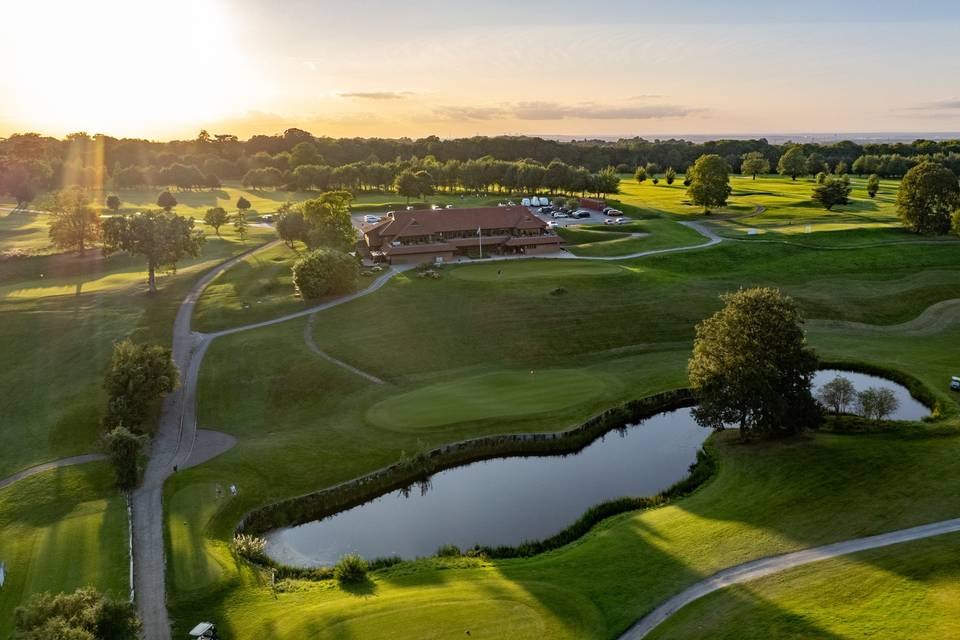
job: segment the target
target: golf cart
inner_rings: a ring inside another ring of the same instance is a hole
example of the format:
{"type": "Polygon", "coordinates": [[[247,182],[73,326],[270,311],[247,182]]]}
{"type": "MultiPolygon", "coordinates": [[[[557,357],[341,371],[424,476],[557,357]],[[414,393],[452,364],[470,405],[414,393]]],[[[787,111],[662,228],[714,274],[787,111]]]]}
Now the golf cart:
{"type": "Polygon", "coordinates": [[[951,390],[960,391],[960,376],[952,376],[950,386],[951,390]]]}
{"type": "Polygon", "coordinates": [[[214,624],[209,622],[201,622],[192,629],[189,633],[189,637],[204,640],[220,640],[214,624]]]}

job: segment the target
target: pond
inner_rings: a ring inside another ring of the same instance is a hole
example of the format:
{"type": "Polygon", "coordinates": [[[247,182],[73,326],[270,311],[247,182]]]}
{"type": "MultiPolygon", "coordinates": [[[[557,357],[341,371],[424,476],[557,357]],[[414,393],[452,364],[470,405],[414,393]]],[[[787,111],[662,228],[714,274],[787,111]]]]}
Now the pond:
{"type": "MultiPolygon", "coordinates": [[[[559,456],[506,457],[468,464],[441,472],[409,491],[395,491],[324,519],[271,532],[266,536],[268,556],[284,564],[305,567],[332,565],[344,555],[353,551],[368,559],[393,555],[406,559],[434,555],[441,545],[454,544],[463,549],[475,546],[517,545],[525,540],[545,539],[573,523],[586,509],[598,503],[623,496],[650,496],[658,493],[685,477],[709,431],[696,424],[688,408],[662,413],[621,431],[612,431],[575,454],[559,456]]],[[[840,374],[849,379],[859,392],[869,387],[888,387],[896,394],[901,406],[891,419],[919,420],[930,411],[899,384],[873,375],[822,369],[815,377],[814,390],[840,374]]]]}
{"type": "Polygon", "coordinates": [[[920,420],[930,414],[930,409],[912,397],[907,389],[899,384],[884,378],[860,373],[828,369],[817,371],[813,383],[814,394],[824,384],[831,381],[838,375],[847,378],[858,392],[871,387],[887,388],[893,391],[899,402],[899,408],[888,417],[892,420],[906,420],[915,421],[920,420]]]}
{"type": "Polygon", "coordinates": [[[346,553],[355,552],[364,557],[398,556],[405,559],[434,555],[441,545],[452,543],[464,549],[476,545],[516,545],[523,541],[547,538],[573,523],[588,507],[616,497],[655,495],[685,477],[709,431],[696,424],[688,408],[660,414],[622,431],[612,431],[575,454],[564,456],[546,456],[499,458],[456,467],[433,475],[424,494],[416,486],[406,495],[398,490],[324,519],[289,528],[277,530],[267,535],[269,557],[284,564],[306,567],[332,565],[346,553]]]}

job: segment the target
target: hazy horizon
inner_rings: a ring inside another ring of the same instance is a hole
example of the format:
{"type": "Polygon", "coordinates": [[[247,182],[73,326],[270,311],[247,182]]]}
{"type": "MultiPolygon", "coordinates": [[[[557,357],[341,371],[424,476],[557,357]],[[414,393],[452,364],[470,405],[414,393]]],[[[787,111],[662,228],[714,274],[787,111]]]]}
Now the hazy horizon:
{"type": "Polygon", "coordinates": [[[960,74],[960,6],[945,1],[921,0],[906,5],[886,0],[859,7],[812,0],[801,6],[777,6],[755,0],[734,0],[721,6],[698,0],[665,6],[648,0],[613,0],[587,5],[571,1],[511,3],[415,2],[402,5],[364,1],[346,3],[294,1],[280,5],[261,0],[169,0],[163,7],[122,0],[91,0],[85,3],[37,0],[5,8],[9,24],[43,26],[43,45],[38,47],[34,28],[15,29],[7,36],[8,49],[22,53],[0,72],[0,135],[35,130],[58,136],[77,131],[153,139],[186,139],[202,129],[244,137],[296,127],[331,137],[463,137],[475,135],[524,135],[590,137],[732,136],[755,133],[960,131],[960,90],[949,82],[960,74]]]}

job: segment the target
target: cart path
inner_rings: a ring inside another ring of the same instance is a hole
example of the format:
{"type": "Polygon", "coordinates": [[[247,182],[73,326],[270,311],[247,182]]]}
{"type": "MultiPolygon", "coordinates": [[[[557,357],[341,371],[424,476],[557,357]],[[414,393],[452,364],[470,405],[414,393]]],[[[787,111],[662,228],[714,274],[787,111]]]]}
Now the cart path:
{"type": "Polygon", "coordinates": [[[880,325],[849,321],[816,319],[807,321],[808,326],[815,329],[838,331],[856,331],[860,333],[879,335],[890,334],[897,334],[907,336],[923,336],[941,332],[948,327],[960,321],[960,298],[953,298],[934,303],[921,312],[916,318],[905,322],[893,325],[880,325]]]}
{"type": "Polygon", "coordinates": [[[20,471],[0,480],[0,489],[5,488],[23,479],[58,468],[104,460],[108,457],[101,453],[93,453],[74,456],[39,464],[29,468],[20,471]]]}
{"type": "Polygon", "coordinates": [[[311,314],[304,330],[304,340],[308,348],[314,353],[320,357],[357,375],[362,377],[375,384],[384,385],[385,381],[373,375],[359,369],[328,354],[319,348],[313,337],[314,328],[315,326],[316,314],[311,314]]]}
{"type": "Polygon", "coordinates": [[[406,268],[391,268],[365,289],[321,304],[299,312],[288,314],[272,320],[207,334],[191,331],[191,317],[195,306],[205,288],[220,274],[255,253],[272,248],[282,241],[276,240],[254,248],[220,264],[198,280],[181,303],[173,326],[173,359],[182,375],[180,387],[164,399],[159,425],[151,446],[150,456],[141,486],[132,494],[134,583],[137,608],[143,624],[143,640],[170,640],[171,632],[166,603],[163,492],[164,482],[178,469],[185,469],[226,451],[236,443],[230,435],[208,432],[198,441],[197,416],[197,379],[204,355],[212,342],[217,337],[272,325],[313,314],[353,300],[378,290],[391,278],[406,268]]]}
{"type": "Polygon", "coordinates": [[[932,537],[960,531],[960,518],[956,518],[871,536],[854,539],[780,555],[762,558],[724,569],[692,585],[659,605],[620,636],[619,640],[638,640],[646,636],[661,623],[686,605],[702,597],[731,585],[747,582],[784,571],[791,568],[863,551],[932,537]]]}

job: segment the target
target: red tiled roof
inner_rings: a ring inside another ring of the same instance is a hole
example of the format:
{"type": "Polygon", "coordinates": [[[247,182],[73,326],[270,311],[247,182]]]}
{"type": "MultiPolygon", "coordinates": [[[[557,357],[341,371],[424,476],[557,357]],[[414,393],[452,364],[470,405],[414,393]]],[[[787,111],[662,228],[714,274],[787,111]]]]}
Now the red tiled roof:
{"type": "Polygon", "coordinates": [[[372,226],[363,228],[364,234],[372,232],[382,238],[421,236],[444,232],[475,231],[478,227],[482,229],[545,229],[547,224],[535,216],[524,206],[511,207],[491,207],[460,209],[426,210],[403,211],[395,213],[393,217],[372,226]]]}

